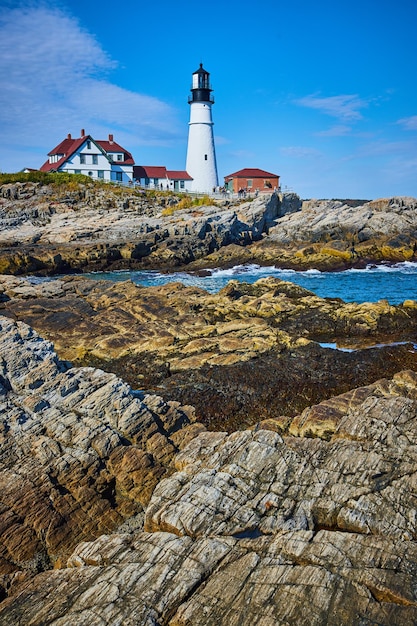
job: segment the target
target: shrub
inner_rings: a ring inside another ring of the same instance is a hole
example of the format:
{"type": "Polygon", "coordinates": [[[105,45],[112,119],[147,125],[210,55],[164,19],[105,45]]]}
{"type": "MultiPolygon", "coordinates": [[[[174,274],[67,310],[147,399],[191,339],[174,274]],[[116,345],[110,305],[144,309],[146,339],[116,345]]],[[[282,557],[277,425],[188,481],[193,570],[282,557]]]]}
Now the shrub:
{"type": "Polygon", "coordinates": [[[93,182],[90,177],[80,174],[71,174],[64,172],[55,173],[38,171],[35,171],[26,173],[22,172],[14,173],[0,173],[0,184],[33,182],[42,185],[51,185],[59,187],[71,183],[84,184],[93,182]]]}
{"type": "Polygon", "coordinates": [[[181,198],[177,204],[168,207],[163,210],[162,213],[163,216],[170,216],[176,211],[195,208],[205,206],[215,205],[214,201],[210,197],[206,195],[205,196],[192,198],[191,196],[186,195],[181,198]]]}

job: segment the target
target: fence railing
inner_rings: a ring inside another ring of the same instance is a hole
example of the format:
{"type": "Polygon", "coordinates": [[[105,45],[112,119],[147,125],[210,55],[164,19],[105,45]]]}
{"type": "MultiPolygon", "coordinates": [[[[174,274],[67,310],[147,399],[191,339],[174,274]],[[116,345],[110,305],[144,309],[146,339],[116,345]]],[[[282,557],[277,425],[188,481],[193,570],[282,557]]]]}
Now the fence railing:
{"type": "MultiPolygon", "coordinates": [[[[259,196],[270,195],[276,190],[258,191],[233,192],[229,190],[220,190],[205,192],[192,191],[184,189],[160,189],[157,184],[156,186],[152,184],[146,185],[137,182],[127,181],[106,181],[119,186],[135,189],[141,189],[145,191],[154,191],[167,192],[177,194],[182,194],[194,197],[202,197],[207,196],[214,199],[223,200],[228,199],[232,200],[241,199],[252,199],[259,196]]],[[[279,191],[283,193],[291,193],[293,190],[289,188],[279,189],[279,191]]]]}

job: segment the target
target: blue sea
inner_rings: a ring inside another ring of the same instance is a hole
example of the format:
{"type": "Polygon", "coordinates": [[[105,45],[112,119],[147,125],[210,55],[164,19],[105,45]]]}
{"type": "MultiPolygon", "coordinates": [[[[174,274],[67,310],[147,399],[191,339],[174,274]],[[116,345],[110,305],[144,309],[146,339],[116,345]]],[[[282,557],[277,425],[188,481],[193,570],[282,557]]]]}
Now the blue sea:
{"type": "Polygon", "coordinates": [[[207,275],[202,276],[185,272],[163,273],[156,271],[131,271],[99,272],[84,275],[91,278],[121,281],[131,279],[134,283],[145,286],[154,286],[176,281],[192,286],[200,287],[211,293],[216,293],[231,280],[253,283],[261,278],[270,276],[295,283],[322,297],[339,298],[347,302],[375,302],[383,299],[394,305],[409,299],[417,300],[417,263],[404,262],[399,264],[371,266],[365,269],[351,269],[341,272],[321,272],[317,270],[297,271],[251,265],[236,266],[228,270],[221,269],[207,270],[207,275]]]}

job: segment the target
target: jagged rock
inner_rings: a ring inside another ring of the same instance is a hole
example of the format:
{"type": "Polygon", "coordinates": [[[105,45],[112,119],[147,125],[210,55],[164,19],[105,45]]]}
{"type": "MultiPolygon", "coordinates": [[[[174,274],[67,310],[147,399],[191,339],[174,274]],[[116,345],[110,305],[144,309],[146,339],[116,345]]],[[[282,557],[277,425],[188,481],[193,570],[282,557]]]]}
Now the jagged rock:
{"type": "Polygon", "coordinates": [[[129,386],[114,375],[91,368],[76,369],[57,358],[50,343],[43,340],[27,325],[0,317],[0,484],[1,497],[0,512],[0,572],[7,573],[20,568],[36,571],[65,557],[76,543],[115,529],[127,518],[141,513],[159,479],[165,474],[174,453],[203,427],[196,424],[193,409],[165,402],[161,398],[133,392],[129,386]]]}
{"type": "MultiPolygon", "coordinates": [[[[172,458],[177,472],[159,482],[145,511],[145,530],[105,533],[93,541],[79,543],[61,568],[43,572],[31,577],[16,573],[3,576],[3,584],[9,596],[0,603],[0,624],[22,623],[33,624],[98,625],[132,624],[181,626],[256,625],[264,626],[379,623],[384,626],[412,626],[417,621],[417,594],[414,582],[417,570],[417,521],[415,516],[417,375],[409,370],[359,391],[354,398],[333,398],[333,408],[339,415],[330,439],[284,436],[261,429],[231,434],[202,432],[172,458]]],[[[126,462],[132,469],[142,465],[142,458],[135,453],[126,462]]]]}
{"type": "Polygon", "coordinates": [[[178,200],[162,194],[145,194],[140,190],[78,185],[61,189],[29,183],[0,186],[0,273],[21,274],[33,272],[64,273],[70,270],[87,271],[111,268],[161,267],[174,268],[184,265],[195,268],[250,262],[266,264],[275,263],[283,267],[333,269],[365,265],[369,262],[411,260],[416,258],[417,242],[416,199],[405,197],[377,200],[356,206],[339,201],[302,201],[296,194],[267,194],[248,201],[215,202],[211,205],[181,210],[178,200]]]}
{"type": "Polygon", "coordinates": [[[157,391],[164,398],[195,406],[199,419],[212,429],[237,429],[280,414],[295,415],[312,404],[404,369],[417,367],[415,349],[400,342],[414,341],[417,324],[417,303],[411,301],[393,307],[386,302],[356,304],[318,297],[296,285],[275,279],[263,279],[252,285],[232,281],[216,295],[178,283],[146,288],[135,286],[132,282],[114,283],[74,277],[33,284],[26,279],[10,276],[0,276],[0,311],[14,319],[25,321],[53,343],[61,358],[83,365],[90,365],[115,372],[135,388],[157,391]],[[317,341],[362,348],[369,345],[399,343],[395,345],[349,353],[321,348],[317,341]]]}
{"type": "Polygon", "coordinates": [[[203,260],[197,260],[189,266],[194,269],[201,267],[217,267],[224,264],[249,263],[275,264],[280,267],[298,269],[316,268],[323,270],[341,270],[351,267],[364,267],[370,263],[406,261],[415,261],[417,249],[417,199],[408,197],[395,197],[354,204],[331,200],[316,200],[304,201],[300,210],[282,210],[286,203],[282,199],[279,217],[269,224],[265,235],[258,241],[243,250],[233,248],[214,251],[203,260]]]}
{"type": "Polygon", "coordinates": [[[44,270],[54,273],[76,269],[81,270],[112,266],[132,267],[138,264],[149,266],[176,266],[204,256],[218,248],[232,243],[247,244],[260,238],[280,213],[280,200],[276,194],[261,197],[239,206],[203,206],[196,209],[166,210],[166,195],[143,196],[141,191],[107,188],[83,189],[57,192],[53,187],[42,187],[27,183],[15,186],[5,185],[0,188],[0,218],[0,244],[2,251],[0,258],[0,272],[16,274],[44,270]],[[14,248],[19,241],[19,250],[14,248]]]}

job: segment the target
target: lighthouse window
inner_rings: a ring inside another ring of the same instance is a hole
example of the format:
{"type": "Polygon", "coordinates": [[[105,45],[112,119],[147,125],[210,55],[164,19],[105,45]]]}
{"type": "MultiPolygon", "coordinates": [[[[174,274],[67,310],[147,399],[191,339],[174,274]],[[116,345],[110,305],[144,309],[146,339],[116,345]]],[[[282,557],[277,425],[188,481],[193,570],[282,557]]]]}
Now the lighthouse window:
{"type": "Polygon", "coordinates": [[[206,153],[204,156],[204,158],[207,162],[207,158],[208,158],[206,153]]]}

